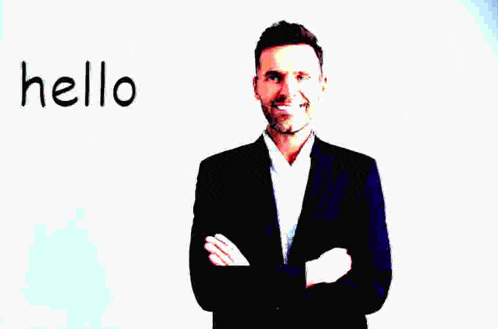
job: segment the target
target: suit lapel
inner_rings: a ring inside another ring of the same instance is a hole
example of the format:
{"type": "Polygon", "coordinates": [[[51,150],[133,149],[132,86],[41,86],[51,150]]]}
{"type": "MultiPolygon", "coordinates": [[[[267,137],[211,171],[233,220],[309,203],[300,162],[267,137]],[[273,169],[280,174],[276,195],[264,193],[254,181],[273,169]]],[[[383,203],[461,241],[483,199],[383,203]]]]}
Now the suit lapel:
{"type": "Polygon", "coordinates": [[[268,261],[274,266],[278,266],[283,265],[283,254],[281,244],[280,230],[278,221],[277,212],[270,170],[271,161],[269,157],[269,153],[262,135],[254,144],[254,154],[250,156],[251,168],[252,172],[251,175],[254,179],[251,183],[254,191],[258,191],[258,196],[256,204],[258,208],[258,218],[254,219],[263,222],[259,223],[265,227],[266,238],[270,245],[269,248],[264,250],[267,256],[268,261]]]}
{"type": "MultiPolygon", "coordinates": [[[[292,245],[289,252],[288,263],[290,265],[298,266],[307,260],[306,250],[307,240],[313,237],[313,220],[316,220],[322,211],[325,183],[331,180],[332,158],[322,154],[321,148],[322,141],[315,135],[315,141],[311,153],[311,165],[307,183],[302,207],[292,245]]],[[[269,157],[269,153],[262,135],[253,145],[254,154],[250,154],[251,172],[250,176],[255,179],[250,182],[254,191],[258,191],[257,205],[259,208],[258,217],[262,219],[262,223],[266,228],[266,237],[271,245],[267,251],[271,263],[279,266],[283,265],[283,254],[281,244],[280,229],[278,221],[277,212],[270,170],[271,161],[269,157]]]]}
{"type": "Polygon", "coordinates": [[[313,238],[313,221],[322,213],[324,189],[327,179],[330,175],[331,166],[329,162],[324,159],[320,151],[322,141],[315,136],[315,140],[311,154],[311,166],[301,211],[292,245],[290,250],[288,259],[290,264],[297,265],[307,260],[308,255],[306,254],[308,239],[313,238]]]}

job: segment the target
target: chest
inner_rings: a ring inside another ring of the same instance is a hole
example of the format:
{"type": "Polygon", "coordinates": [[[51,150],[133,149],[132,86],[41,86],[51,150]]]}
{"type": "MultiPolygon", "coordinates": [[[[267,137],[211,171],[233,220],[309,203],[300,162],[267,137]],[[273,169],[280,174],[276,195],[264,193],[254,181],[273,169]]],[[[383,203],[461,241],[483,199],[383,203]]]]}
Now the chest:
{"type": "MultiPolygon", "coordinates": [[[[284,202],[279,202],[279,198],[282,184],[276,190],[269,170],[266,175],[257,177],[250,175],[237,179],[226,179],[226,191],[232,191],[225,195],[219,206],[219,227],[223,234],[233,241],[252,264],[266,265],[280,263],[282,259],[280,229],[277,215],[280,208],[288,206],[296,208],[298,212],[298,223],[291,250],[292,259],[299,262],[317,258],[324,252],[334,247],[351,248],[356,242],[358,237],[357,233],[362,224],[362,203],[355,188],[358,184],[346,173],[341,175],[315,169],[310,171],[309,176],[304,185],[301,199],[297,198],[295,203],[288,199],[284,202]]],[[[297,195],[298,193],[287,193],[287,195],[297,195]]]]}

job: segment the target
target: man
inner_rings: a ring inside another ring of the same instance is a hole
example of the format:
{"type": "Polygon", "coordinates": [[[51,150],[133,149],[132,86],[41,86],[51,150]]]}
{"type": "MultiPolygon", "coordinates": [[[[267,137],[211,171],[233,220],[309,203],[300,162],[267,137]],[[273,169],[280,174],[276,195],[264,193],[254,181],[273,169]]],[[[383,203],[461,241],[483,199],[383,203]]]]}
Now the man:
{"type": "Polygon", "coordinates": [[[197,182],[190,250],[190,274],[194,293],[199,304],[204,310],[213,312],[213,328],[368,328],[365,315],[379,310],[385,301],[391,280],[391,256],[385,220],[384,202],[376,162],[370,157],[326,143],[318,138],[312,128],[311,121],[316,104],[325,90],[326,80],[322,71],[322,53],[315,36],[301,25],[280,21],[264,31],[255,50],[256,72],[253,82],[255,96],[259,101],[269,125],[256,142],[208,158],[201,162],[197,182]]]}

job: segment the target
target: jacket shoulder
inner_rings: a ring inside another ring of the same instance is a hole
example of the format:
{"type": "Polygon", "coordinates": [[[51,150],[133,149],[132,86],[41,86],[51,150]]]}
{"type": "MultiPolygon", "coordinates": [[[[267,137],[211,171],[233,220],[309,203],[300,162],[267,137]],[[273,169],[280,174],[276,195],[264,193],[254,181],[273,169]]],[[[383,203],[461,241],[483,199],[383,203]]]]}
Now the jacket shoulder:
{"type": "Polygon", "coordinates": [[[252,152],[254,152],[254,146],[252,142],[251,144],[247,144],[231,149],[220,152],[212,155],[204,159],[202,162],[210,163],[221,162],[232,161],[236,161],[241,159],[247,156],[252,152]]]}
{"type": "Polygon", "coordinates": [[[351,164],[370,164],[375,162],[374,158],[368,155],[352,150],[342,147],[328,143],[322,140],[318,140],[316,147],[313,151],[320,157],[330,158],[334,161],[344,162],[351,164]]]}
{"type": "Polygon", "coordinates": [[[226,171],[230,168],[238,168],[242,167],[252,161],[261,157],[261,151],[255,143],[250,143],[212,155],[208,157],[201,161],[200,166],[202,168],[217,169],[226,171]]]}

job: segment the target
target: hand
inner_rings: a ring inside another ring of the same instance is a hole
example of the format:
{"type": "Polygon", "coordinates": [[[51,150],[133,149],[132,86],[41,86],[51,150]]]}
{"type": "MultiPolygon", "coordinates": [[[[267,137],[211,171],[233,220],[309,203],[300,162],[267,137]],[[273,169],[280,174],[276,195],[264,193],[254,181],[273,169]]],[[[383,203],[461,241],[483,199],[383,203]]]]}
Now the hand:
{"type": "Polygon", "coordinates": [[[233,243],[221,234],[216,234],[215,237],[210,236],[206,237],[206,243],[204,247],[209,253],[210,251],[209,259],[214,265],[221,266],[249,266],[249,262],[233,243]]]}
{"type": "Polygon", "coordinates": [[[306,288],[307,288],[319,283],[333,283],[339,279],[351,270],[352,261],[350,255],[347,254],[347,250],[343,248],[334,248],[326,252],[317,259],[312,261],[306,262],[306,288]]]}

